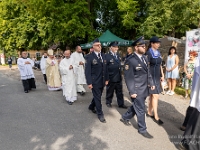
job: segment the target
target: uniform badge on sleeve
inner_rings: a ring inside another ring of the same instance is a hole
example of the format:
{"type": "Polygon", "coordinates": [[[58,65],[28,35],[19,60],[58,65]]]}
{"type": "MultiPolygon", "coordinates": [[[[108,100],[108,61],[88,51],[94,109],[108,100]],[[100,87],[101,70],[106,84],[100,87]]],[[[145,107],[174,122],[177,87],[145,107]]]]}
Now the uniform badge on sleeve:
{"type": "Polygon", "coordinates": [[[94,65],[97,64],[97,60],[95,59],[93,59],[93,63],[94,65]]]}
{"type": "Polygon", "coordinates": [[[125,70],[128,70],[129,69],[129,65],[125,65],[125,70]]]}

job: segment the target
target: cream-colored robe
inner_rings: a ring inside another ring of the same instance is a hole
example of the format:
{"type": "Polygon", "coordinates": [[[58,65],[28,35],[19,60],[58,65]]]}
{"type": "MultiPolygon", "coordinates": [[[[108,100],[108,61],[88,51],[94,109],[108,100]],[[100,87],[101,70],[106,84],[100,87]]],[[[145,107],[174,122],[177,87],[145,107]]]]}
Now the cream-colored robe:
{"type": "Polygon", "coordinates": [[[65,96],[67,101],[74,102],[76,99],[77,101],[77,96],[76,85],[75,80],[74,69],[69,69],[70,65],[74,66],[73,61],[73,59],[72,58],[66,59],[68,58],[63,58],[65,59],[61,60],[60,65],[59,63],[60,70],[62,81],[63,96],[65,96]]]}
{"type": "Polygon", "coordinates": [[[70,56],[73,58],[74,62],[74,70],[76,78],[77,90],[79,92],[85,92],[85,90],[83,86],[85,84],[86,84],[85,72],[84,69],[85,61],[84,57],[83,57],[82,53],[75,52],[70,56]],[[84,65],[79,65],[79,62],[83,62],[84,64],[84,65]]]}
{"type": "Polygon", "coordinates": [[[61,81],[58,65],[58,63],[56,59],[53,59],[53,60],[49,58],[47,58],[46,61],[46,69],[47,83],[49,90],[57,90],[61,89],[61,81]]]}

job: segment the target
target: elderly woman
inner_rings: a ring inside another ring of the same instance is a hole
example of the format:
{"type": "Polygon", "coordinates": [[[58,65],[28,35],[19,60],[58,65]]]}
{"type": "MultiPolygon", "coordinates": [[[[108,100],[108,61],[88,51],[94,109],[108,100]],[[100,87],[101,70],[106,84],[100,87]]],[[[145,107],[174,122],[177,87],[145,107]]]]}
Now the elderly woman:
{"type": "Polygon", "coordinates": [[[184,66],[185,77],[183,81],[183,86],[185,89],[185,98],[189,97],[188,96],[188,92],[191,88],[192,84],[192,79],[194,72],[194,67],[196,59],[197,53],[196,51],[190,51],[189,54],[189,59],[184,65],[184,66]]]}

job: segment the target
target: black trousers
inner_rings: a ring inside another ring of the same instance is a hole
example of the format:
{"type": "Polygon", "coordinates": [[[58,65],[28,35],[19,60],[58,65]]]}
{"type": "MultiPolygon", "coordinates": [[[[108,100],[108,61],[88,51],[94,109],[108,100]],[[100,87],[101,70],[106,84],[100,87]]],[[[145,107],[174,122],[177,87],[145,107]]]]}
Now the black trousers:
{"type": "Polygon", "coordinates": [[[43,78],[44,78],[46,85],[47,83],[47,78],[46,74],[43,74],[43,78]]]}
{"type": "Polygon", "coordinates": [[[103,90],[103,87],[97,87],[93,86],[92,90],[93,96],[93,98],[90,105],[89,104],[89,109],[94,109],[96,106],[96,110],[98,117],[103,116],[102,106],[101,102],[101,98],[103,90]]]}
{"type": "Polygon", "coordinates": [[[186,127],[190,118],[191,115],[194,110],[194,108],[189,106],[187,109],[186,114],[184,121],[185,122],[181,125],[185,127],[186,127]]]}
{"type": "Polygon", "coordinates": [[[30,78],[32,79],[22,80],[23,88],[24,86],[24,91],[27,91],[33,89],[31,88],[35,88],[36,90],[35,79],[34,78],[30,78]]]}
{"type": "Polygon", "coordinates": [[[142,98],[136,97],[138,98],[131,98],[132,100],[132,105],[125,114],[122,115],[122,118],[126,120],[129,120],[135,116],[136,113],[138,124],[138,128],[139,126],[138,132],[142,133],[146,132],[145,114],[145,101],[146,97],[140,97],[142,98]]]}
{"type": "Polygon", "coordinates": [[[124,99],[122,89],[122,81],[118,82],[109,82],[107,86],[106,87],[106,104],[111,104],[112,102],[113,97],[114,93],[114,91],[115,91],[117,99],[118,106],[123,106],[124,104],[124,99]]]}
{"type": "Polygon", "coordinates": [[[187,124],[186,129],[183,136],[185,138],[181,141],[184,146],[189,150],[199,150],[200,148],[200,143],[199,139],[200,131],[200,112],[195,108],[193,108],[193,110],[187,124]]]}

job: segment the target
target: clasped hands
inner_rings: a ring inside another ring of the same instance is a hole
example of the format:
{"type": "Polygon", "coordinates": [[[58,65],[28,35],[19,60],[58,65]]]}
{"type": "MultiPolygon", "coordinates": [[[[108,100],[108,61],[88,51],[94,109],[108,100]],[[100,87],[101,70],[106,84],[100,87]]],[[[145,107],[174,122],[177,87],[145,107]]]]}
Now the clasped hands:
{"type": "Polygon", "coordinates": [[[32,64],[28,61],[26,61],[25,64],[32,64]]]}

